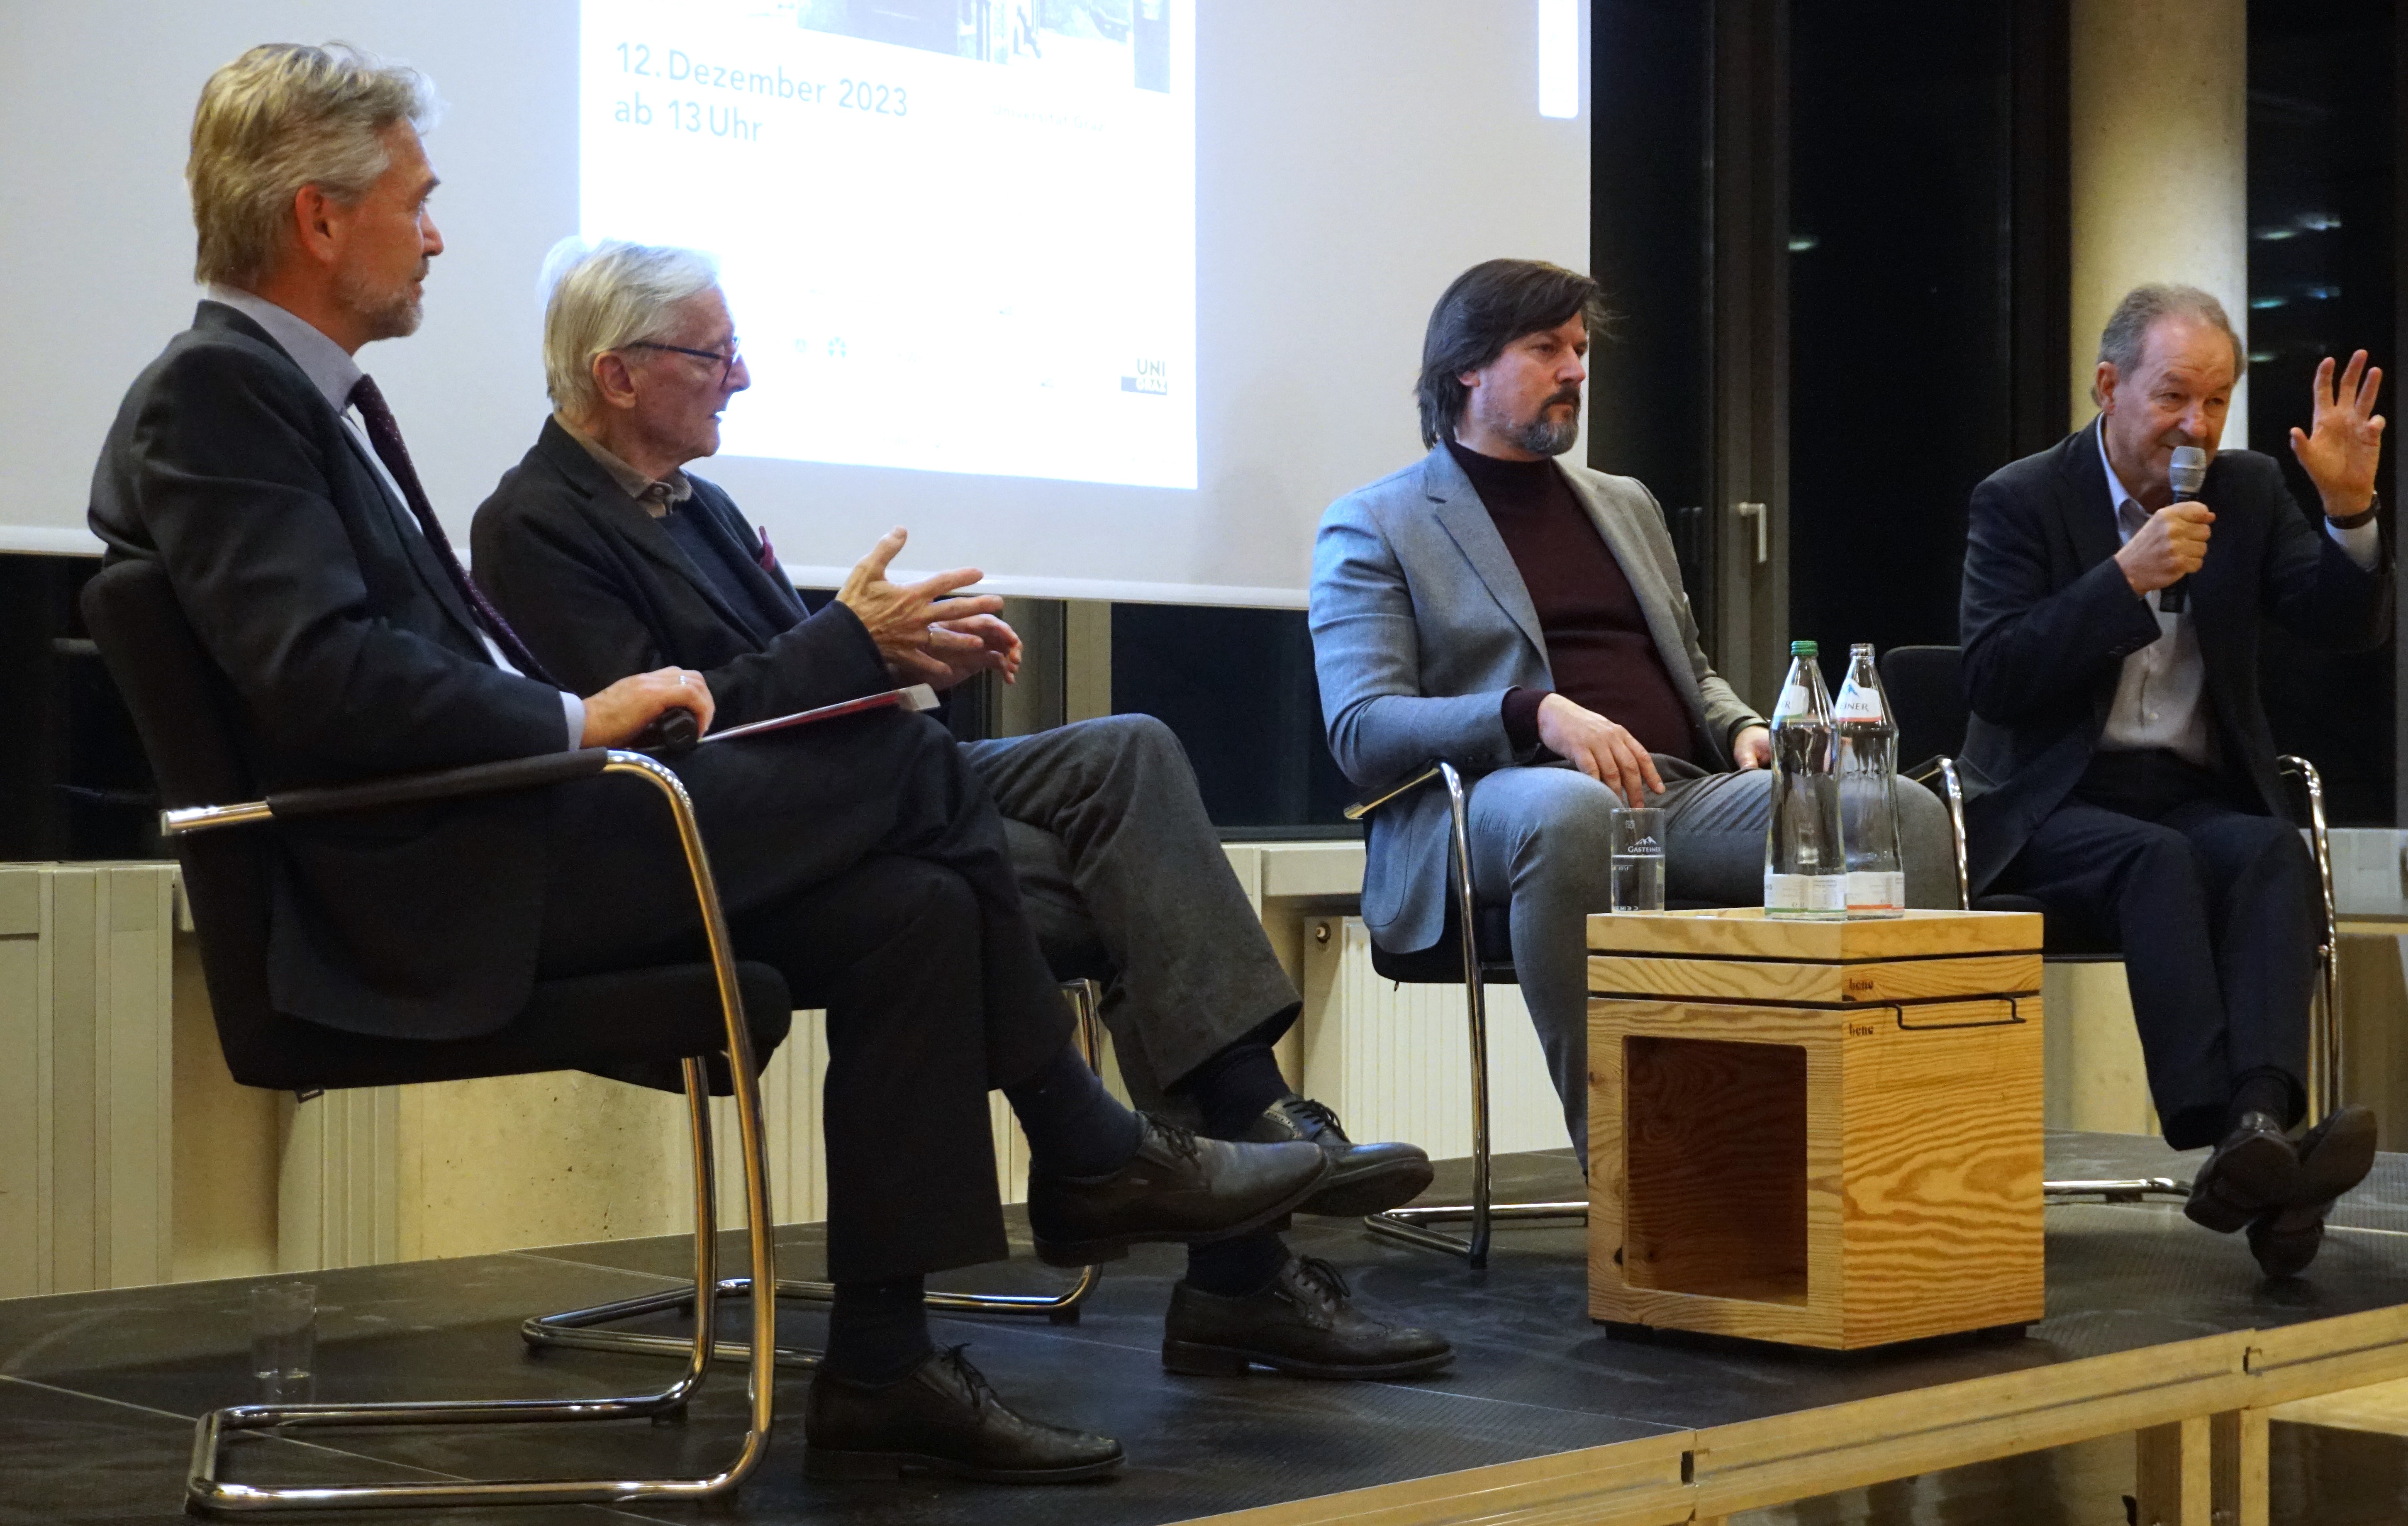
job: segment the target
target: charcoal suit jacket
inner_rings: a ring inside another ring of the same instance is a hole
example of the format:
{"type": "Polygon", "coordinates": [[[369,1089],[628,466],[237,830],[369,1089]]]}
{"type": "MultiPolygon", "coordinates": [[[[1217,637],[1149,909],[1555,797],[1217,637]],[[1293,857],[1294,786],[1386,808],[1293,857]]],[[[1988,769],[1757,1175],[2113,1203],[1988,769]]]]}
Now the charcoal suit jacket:
{"type": "MultiPolygon", "coordinates": [[[[2084,775],[2105,727],[2124,659],[2160,638],[2157,613],[2129,585],[2113,559],[2120,545],[2095,422],[2051,448],[2002,468],[1977,487],[1971,501],[1960,612],[1963,680],[1971,713],[1963,756],[1970,875],[1977,892],[1999,875],[2084,775]]],[[[2216,514],[2203,564],[2187,581],[2219,769],[2241,800],[2283,815],[2274,744],[2260,697],[2259,635],[2268,617],[2329,650],[2367,650],[2389,637],[2394,597],[2389,535],[2375,569],[2362,569],[2296,504],[2271,456],[2229,450],[2214,457],[2198,497],[2216,514]]]]}
{"type": "MultiPolygon", "coordinates": [[[[565,744],[563,701],[554,686],[494,666],[469,612],[409,516],[315,384],[259,325],[232,308],[204,300],[194,320],[134,382],[107,437],[93,480],[88,519],[112,560],[138,557],[161,561],[189,624],[235,694],[252,782],[264,792],[559,751],[565,744]]],[[[543,876],[539,799],[502,797],[265,827],[278,844],[269,940],[270,999],[286,1014],[361,1033],[427,1039],[470,1036],[501,1028],[523,1007],[533,981],[543,876]]]]}
{"type": "Polygon", "coordinates": [[[546,669],[583,693],[629,674],[676,665],[705,672],[723,728],[890,688],[894,684],[855,615],[835,601],[810,615],[782,573],[761,567],[757,541],[729,496],[713,483],[688,474],[695,492],[678,510],[726,552],[753,603],[782,613],[774,626],[754,608],[738,606],[697,571],[670,534],[555,420],[547,419],[537,441],[476,512],[471,534],[476,575],[546,669]]]}

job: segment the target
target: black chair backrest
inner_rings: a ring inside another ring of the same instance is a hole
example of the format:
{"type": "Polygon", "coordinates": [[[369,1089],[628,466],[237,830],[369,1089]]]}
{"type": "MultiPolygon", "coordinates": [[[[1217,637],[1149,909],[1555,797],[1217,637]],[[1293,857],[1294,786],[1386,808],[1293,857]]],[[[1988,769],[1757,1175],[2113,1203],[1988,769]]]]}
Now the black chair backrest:
{"type": "Polygon", "coordinates": [[[1879,657],[1879,672],[1899,728],[1898,759],[1902,768],[1913,767],[1939,755],[1956,756],[1962,749],[1970,714],[1961,682],[1958,646],[1910,645],[1892,648],[1879,657]]]}
{"type": "MultiPolygon", "coordinates": [[[[259,797],[228,718],[236,701],[215,664],[207,657],[184,616],[163,567],[150,560],[127,560],[105,568],[84,586],[80,608],[107,666],[128,707],[158,784],[162,803],[169,808],[238,802],[259,797]]],[[[280,1030],[295,1023],[275,1014],[266,990],[272,847],[266,831],[251,827],[201,833],[173,840],[186,896],[201,943],[204,971],[225,1058],[236,1079],[251,1085],[289,1086],[275,1048],[280,1030]]]]}

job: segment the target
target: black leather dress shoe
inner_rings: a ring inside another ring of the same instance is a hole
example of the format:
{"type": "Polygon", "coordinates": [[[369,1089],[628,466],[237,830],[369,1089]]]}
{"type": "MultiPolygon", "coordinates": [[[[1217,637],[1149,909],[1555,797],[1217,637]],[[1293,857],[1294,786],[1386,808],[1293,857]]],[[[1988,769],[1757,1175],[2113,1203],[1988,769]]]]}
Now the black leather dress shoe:
{"type": "Polygon", "coordinates": [[[2371,1109],[2351,1103],[2326,1116],[2295,1143],[2299,1170],[2294,1194],[2286,1203],[2291,1207],[2324,1206],[2362,1181],[2371,1169],[2375,1154],[2379,1122],[2371,1109]]]}
{"type": "Polygon", "coordinates": [[[2312,1262],[2320,1248],[2329,1202],[2304,1208],[2286,1208],[2271,1211],[2249,1223],[2247,1233],[2248,1246],[2267,1278],[2296,1276],[2312,1262]]]}
{"type": "Polygon", "coordinates": [[[2295,1143],[2298,1170],[2293,1190],[2284,1205],[2251,1220],[2247,1233],[2249,1247],[2267,1277],[2293,1276],[2305,1270],[2320,1250],[2327,1215],[2339,1196],[2358,1185],[2370,1171],[2375,1151],[2377,1122],[2372,1111],[2354,1103],[2329,1115],[2295,1143]]]}
{"type": "Polygon", "coordinates": [[[1408,1203],[1428,1188],[1434,1172],[1425,1150],[1404,1143],[1356,1144],[1348,1138],[1334,1112],[1324,1104],[1292,1093],[1276,1101],[1241,1136],[1244,1141],[1264,1143],[1300,1140],[1317,1144],[1330,1159],[1331,1173],[1322,1186],[1294,1211],[1309,1215],[1348,1217],[1375,1214],[1408,1203]]]}
{"type": "Polygon", "coordinates": [[[1082,1178],[1047,1173],[1039,1165],[1031,1171],[1026,1209],[1039,1257],[1050,1264],[1073,1268],[1123,1258],[1131,1244],[1154,1242],[1206,1244],[1261,1229],[1289,1213],[1321,1185],[1330,1170],[1326,1154],[1309,1143],[1236,1144],[1206,1139],[1148,1115],[1140,1115],[1142,1130],[1137,1151],[1128,1163],[1108,1175],[1082,1178]]]}
{"type": "Polygon", "coordinates": [[[1239,1375],[1256,1364],[1298,1376],[1333,1379],[1394,1378],[1433,1372],[1452,1360],[1451,1343],[1430,1331],[1387,1324],[1356,1308],[1343,1276],[1326,1260],[1291,1257],[1267,1288],[1247,1298],[1228,1298],[1197,1290],[1182,1280],[1175,1286],[1166,1329],[1162,1360],[1170,1372],[1191,1375],[1239,1375]]]}
{"type": "Polygon", "coordinates": [[[804,1412],[806,1476],[817,1479],[892,1478],[915,1466],[993,1483],[1058,1483],[1096,1477],[1118,1468],[1125,1459],[1120,1444],[1110,1438],[1047,1424],[1020,1415],[1008,1406],[955,1346],[933,1355],[904,1376],[881,1386],[858,1383],[821,1370],[812,1379],[804,1412]]]}
{"type": "Polygon", "coordinates": [[[2195,1222],[2219,1233],[2232,1233],[2273,1208],[2287,1204],[2298,1188],[2299,1160],[2294,1147],[2272,1115],[2254,1111],[2245,1113],[2196,1174],[2184,1213],[2195,1222]]]}

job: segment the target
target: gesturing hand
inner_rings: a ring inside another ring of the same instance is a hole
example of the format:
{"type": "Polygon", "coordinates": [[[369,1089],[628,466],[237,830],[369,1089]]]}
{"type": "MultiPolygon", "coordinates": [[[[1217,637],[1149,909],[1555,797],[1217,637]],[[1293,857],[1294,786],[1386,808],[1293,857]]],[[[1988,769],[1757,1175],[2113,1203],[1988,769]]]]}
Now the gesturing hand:
{"type": "Polygon", "coordinates": [[[2289,439],[2295,455],[2319,491],[2327,516],[2340,519],[2364,511],[2372,502],[2385,419],[2372,411],[2382,378],[2381,368],[2368,367],[2366,351],[2355,352],[2335,386],[2333,359],[2329,355],[2321,361],[2312,385],[2312,431],[2292,427],[2289,439]]]}
{"type": "Polygon", "coordinates": [[[1663,785],[1648,753],[1627,728],[1552,692],[1541,703],[1536,719],[1541,741],[1584,772],[1612,787],[1627,806],[1643,804],[1646,794],[1662,792],[1663,785]]]}
{"type": "Polygon", "coordinates": [[[955,569],[910,584],[897,585],[887,579],[888,565],[908,540],[908,532],[899,526],[886,534],[852,570],[837,596],[861,621],[898,681],[953,684],[982,663],[956,674],[949,659],[985,650],[986,643],[979,635],[943,628],[946,624],[997,614],[1003,606],[1000,597],[949,597],[954,591],[978,582],[982,575],[977,569],[955,569]]]}
{"type": "Polygon", "coordinates": [[[996,615],[976,615],[965,619],[943,622],[931,629],[932,645],[925,655],[933,667],[913,681],[924,682],[940,690],[955,685],[981,670],[1000,671],[1006,683],[1014,683],[1022,661],[1022,642],[1014,630],[996,615]]]}
{"type": "Polygon", "coordinates": [[[2199,569],[2202,561],[2215,515],[2201,503],[2186,501],[2157,511],[2116,554],[2114,559],[2136,596],[2166,587],[2199,569]]]}
{"type": "Polygon", "coordinates": [[[584,699],[584,722],[580,747],[615,747],[632,741],[652,719],[672,707],[692,710],[697,720],[697,736],[707,732],[715,714],[715,702],[701,673],[676,668],[668,668],[626,677],[584,699]]]}

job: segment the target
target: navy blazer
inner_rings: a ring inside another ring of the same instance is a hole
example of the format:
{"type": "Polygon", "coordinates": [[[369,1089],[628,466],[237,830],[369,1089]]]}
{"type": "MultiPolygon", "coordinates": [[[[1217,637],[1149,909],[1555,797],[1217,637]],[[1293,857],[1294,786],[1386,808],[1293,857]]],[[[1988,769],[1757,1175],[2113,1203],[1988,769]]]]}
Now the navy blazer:
{"type": "Polygon", "coordinates": [[[475,513],[471,535],[475,575],[546,669],[587,693],[635,673],[674,665],[701,670],[711,689],[720,727],[774,717],[894,686],[874,642],[854,613],[834,601],[810,615],[781,569],[761,567],[752,531],[726,492],[688,473],[695,493],[679,511],[726,552],[755,603],[788,610],[788,622],[776,632],[759,632],[760,615],[734,608],[657,521],[557,421],[547,419],[537,441],[475,513]]]}
{"type": "MultiPolygon", "coordinates": [[[[2112,560],[2121,545],[2094,422],[2053,447],[1999,469],[1972,493],[1959,615],[1963,680],[1971,713],[1963,751],[1969,868],[1977,893],[2005,868],[2084,775],[2105,725],[2125,658],[2160,638],[2157,617],[2112,560]]],[[[2309,641],[2339,652],[2369,649],[2389,638],[2393,605],[2390,540],[2374,570],[2362,569],[2299,508],[2272,458],[2245,450],[2218,453],[2199,496],[2217,515],[2201,569],[2187,581],[2214,738],[2224,772],[2239,792],[2271,814],[2284,814],[2272,738],[2260,697],[2258,656],[2262,621],[2270,616],[2309,641]]]]}
{"type": "MultiPolygon", "coordinates": [[[[558,691],[494,666],[465,605],[410,518],[319,389],[261,327],[230,307],[204,300],[193,323],[134,382],[108,435],[93,479],[88,519],[111,561],[138,557],[162,562],[187,620],[240,705],[245,757],[262,793],[558,751],[566,743],[558,691]]],[[[545,874],[540,799],[498,797],[357,816],[283,822],[265,828],[278,845],[268,943],[269,997],[282,1013],[351,1031],[415,1039],[466,1037],[497,1029],[523,1007],[533,982],[545,874]]]]}

